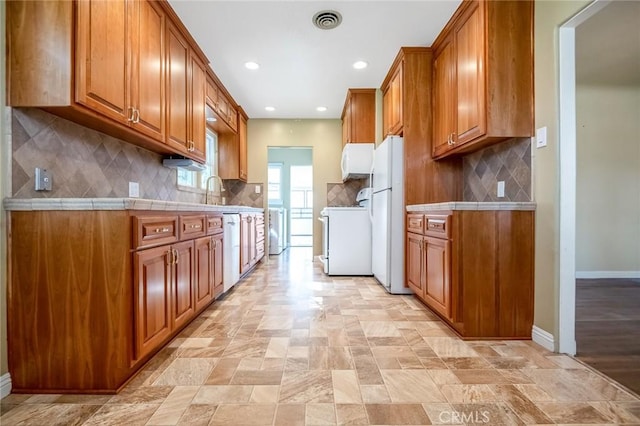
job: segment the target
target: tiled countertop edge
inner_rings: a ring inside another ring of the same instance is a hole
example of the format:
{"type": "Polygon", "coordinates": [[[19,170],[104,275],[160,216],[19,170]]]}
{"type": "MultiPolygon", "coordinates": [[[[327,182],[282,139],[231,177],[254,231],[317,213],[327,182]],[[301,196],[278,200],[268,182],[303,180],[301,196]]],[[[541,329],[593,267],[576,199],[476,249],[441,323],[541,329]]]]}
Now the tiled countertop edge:
{"type": "Polygon", "coordinates": [[[27,199],[5,198],[3,202],[4,209],[10,211],[68,210],[146,210],[169,211],[204,211],[222,213],[255,212],[263,212],[265,209],[245,206],[237,206],[231,205],[225,206],[157,200],[130,198],[45,198],[27,199]]]}
{"type": "Polygon", "coordinates": [[[536,202],[444,202],[442,203],[411,205],[406,206],[407,212],[444,211],[442,210],[470,210],[474,211],[485,210],[517,210],[532,211],[536,209],[536,202]]]}

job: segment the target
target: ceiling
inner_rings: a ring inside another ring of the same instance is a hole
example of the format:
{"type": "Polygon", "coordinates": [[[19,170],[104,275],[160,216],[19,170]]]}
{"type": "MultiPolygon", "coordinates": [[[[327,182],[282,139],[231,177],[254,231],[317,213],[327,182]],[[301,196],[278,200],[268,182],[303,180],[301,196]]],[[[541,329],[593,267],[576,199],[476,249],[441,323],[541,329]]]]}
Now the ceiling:
{"type": "Polygon", "coordinates": [[[401,46],[430,46],[459,4],[460,0],[398,1],[338,1],[328,2],[303,0],[293,1],[212,1],[168,0],[211,62],[211,67],[235,99],[245,110],[250,118],[340,118],[346,94],[348,88],[379,88],[401,46]],[[315,13],[325,9],[337,10],[342,16],[342,25],[332,30],[320,30],[313,25],[312,18],[315,13]],[[256,61],[261,68],[253,72],[243,67],[246,61],[256,61]],[[356,70],[351,65],[358,60],[365,60],[369,65],[366,69],[356,70]],[[326,112],[315,111],[318,106],[328,107],[326,112]],[[276,109],[270,113],[264,109],[270,105],[276,109]]]}
{"type": "Polygon", "coordinates": [[[578,84],[607,85],[640,85],[640,1],[627,1],[617,0],[611,2],[603,9],[576,28],[576,80],[578,84]]]}

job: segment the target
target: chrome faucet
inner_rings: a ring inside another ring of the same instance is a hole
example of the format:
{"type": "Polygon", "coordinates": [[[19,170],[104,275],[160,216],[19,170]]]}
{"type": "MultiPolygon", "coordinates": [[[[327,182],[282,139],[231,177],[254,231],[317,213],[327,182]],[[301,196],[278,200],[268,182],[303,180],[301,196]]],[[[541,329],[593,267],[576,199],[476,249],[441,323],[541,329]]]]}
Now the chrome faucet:
{"type": "Polygon", "coordinates": [[[222,192],[225,192],[225,188],[224,188],[222,179],[218,176],[216,175],[212,175],[207,179],[206,184],[206,189],[205,204],[209,204],[209,199],[210,193],[215,191],[210,191],[209,186],[210,188],[210,181],[213,179],[217,179],[219,183],[220,189],[219,193],[221,197],[222,196],[222,192]]]}

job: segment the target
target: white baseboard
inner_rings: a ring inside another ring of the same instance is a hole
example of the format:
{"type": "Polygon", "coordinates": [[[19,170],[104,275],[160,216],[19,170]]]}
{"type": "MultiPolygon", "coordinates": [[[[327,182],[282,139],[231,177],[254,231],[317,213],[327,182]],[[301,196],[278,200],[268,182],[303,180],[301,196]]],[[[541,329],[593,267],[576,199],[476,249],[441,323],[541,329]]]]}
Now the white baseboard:
{"type": "Polygon", "coordinates": [[[0,377],[0,399],[5,397],[9,395],[11,393],[12,385],[11,378],[9,373],[7,373],[1,376],[0,377]]]}
{"type": "Polygon", "coordinates": [[[611,278],[634,279],[640,279],[640,271],[576,271],[576,279],[604,279],[611,278]]]}
{"type": "Polygon", "coordinates": [[[532,340],[536,343],[548,350],[554,352],[555,350],[555,345],[554,336],[546,331],[534,325],[532,329],[532,340]]]}

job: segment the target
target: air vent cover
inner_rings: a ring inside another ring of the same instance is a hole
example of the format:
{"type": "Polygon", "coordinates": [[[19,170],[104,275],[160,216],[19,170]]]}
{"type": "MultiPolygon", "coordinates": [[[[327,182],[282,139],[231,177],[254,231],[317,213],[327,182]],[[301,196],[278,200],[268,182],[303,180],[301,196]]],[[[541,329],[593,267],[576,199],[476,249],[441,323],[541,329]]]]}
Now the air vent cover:
{"type": "Polygon", "coordinates": [[[340,13],[336,11],[332,10],[325,10],[318,12],[314,15],[312,20],[315,26],[319,28],[324,30],[328,30],[333,29],[340,25],[342,21],[342,17],[340,13]]]}

